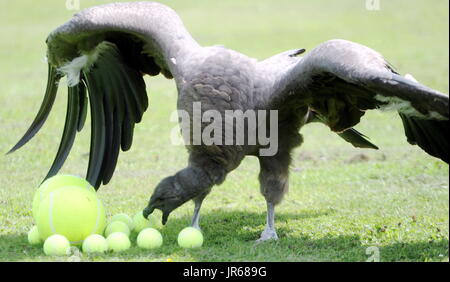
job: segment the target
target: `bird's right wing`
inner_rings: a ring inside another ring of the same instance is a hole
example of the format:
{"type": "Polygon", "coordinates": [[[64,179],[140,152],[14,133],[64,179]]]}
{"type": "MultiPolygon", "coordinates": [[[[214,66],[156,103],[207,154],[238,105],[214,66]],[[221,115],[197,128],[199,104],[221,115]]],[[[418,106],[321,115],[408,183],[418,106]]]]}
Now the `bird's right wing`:
{"type": "Polygon", "coordinates": [[[83,128],[89,103],[91,116],[91,136],[90,155],[86,178],[96,188],[109,182],[115,169],[120,149],[127,151],[132,144],[134,126],[141,121],[142,117],[148,106],[148,100],[143,74],[156,75],[161,73],[170,79],[177,67],[170,59],[178,59],[178,64],[182,63],[182,58],[175,58],[186,48],[197,46],[184,28],[181,21],[173,10],[161,4],[148,2],[134,2],[103,5],[84,10],[75,15],[71,20],[54,30],[47,38],[49,70],[46,93],[38,114],[28,130],[10,152],[17,150],[29,141],[41,128],[50,112],[56,96],[59,81],[62,76],[67,76],[68,86],[68,101],[65,125],[57,154],[46,178],[55,175],[63,165],[72,147],[77,132],[83,128]]]}
{"type": "MultiPolygon", "coordinates": [[[[390,109],[398,111],[403,121],[406,136],[409,143],[418,145],[426,152],[447,162],[450,162],[449,137],[450,130],[449,113],[449,96],[420,84],[411,77],[404,77],[396,73],[393,69],[379,53],[363,45],[343,40],[331,40],[320,45],[298,61],[290,70],[286,71],[271,99],[271,106],[275,107],[280,104],[291,103],[298,103],[309,108],[332,130],[341,134],[350,129],[358,123],[366,110],[379,109],[390,109]]],[[[359,139],[355,132],[350,132],[351,140],[359,139]]]]}

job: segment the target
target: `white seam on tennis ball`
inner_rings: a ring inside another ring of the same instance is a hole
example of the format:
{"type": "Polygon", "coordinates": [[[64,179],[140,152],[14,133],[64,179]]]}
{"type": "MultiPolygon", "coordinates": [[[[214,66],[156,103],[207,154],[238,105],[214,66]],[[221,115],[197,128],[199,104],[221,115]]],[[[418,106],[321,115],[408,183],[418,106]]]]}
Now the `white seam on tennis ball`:
{"type": "MultiPolygon", "coordinates": [[[[49,218],[50,224],[50,228],[53,234],[57,234],[53,224],[53,214],[54,198],[54,194],[57,190],[66,188],[67,187],[73,187],[71,186],[65,186],[56,189],[49,194],[50,199],[49,218]]],[[[96,222],[93,230],[90,234],[94,234],[98,227],[100,219],[100,206],[101,202],[97,197],[97,213],[96,222]]],[[[85,240],[81,240],[77,241],[68,241],[72,244],[76,244],[81,243],[85,240]]],[[[86,186],[87,189],[90,186],[86,186]]]]}

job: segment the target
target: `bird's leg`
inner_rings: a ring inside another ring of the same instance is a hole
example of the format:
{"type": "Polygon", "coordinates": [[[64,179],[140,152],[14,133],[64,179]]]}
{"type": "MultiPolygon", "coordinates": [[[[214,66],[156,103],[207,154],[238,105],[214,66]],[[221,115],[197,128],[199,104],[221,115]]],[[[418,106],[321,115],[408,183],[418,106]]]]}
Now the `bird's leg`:
{"type": "Polygon", "coordinates": [[[277,240],[278,238],[275,228],[274,224],[275,210],[275,206],[273,203],[267,202],[267,213],[266,226],[260,237],[256,242],[262,242],[271,239],[277,240]]]}
{"type": "Polygon", "coordinates": [[[199,223],[200,213],[200,209],[202,202],[197,202],[196,200],[195,205],[194,212],[191,223],[191,227],[193,227],[200,230],[199,223]]]}
{"type": "Polygon", "coordinates": [[[266,200],[267,206],[267,215],[266,226],[257,242],[261,242],[272,239],[277,240],[278,238],[275,228],[274,220],[275,214],[275,205],[281,202],[284,195],[288,190],[288,173],[290,161],[290,157],[289,152],[280,152],[276,155],[271,157],[259,157],[260,167],[259,182],[260,180],[260,190],[266,200]]]}
{"type": "Polygon", "coordinates": [[[193,227],[200,230],[199,222],[200,216],[200,209],[203,201],[207,194],[205,194],[198,197],[193,200],[195,204],[194,212],[191,223],[191,227],[193,227]]]}

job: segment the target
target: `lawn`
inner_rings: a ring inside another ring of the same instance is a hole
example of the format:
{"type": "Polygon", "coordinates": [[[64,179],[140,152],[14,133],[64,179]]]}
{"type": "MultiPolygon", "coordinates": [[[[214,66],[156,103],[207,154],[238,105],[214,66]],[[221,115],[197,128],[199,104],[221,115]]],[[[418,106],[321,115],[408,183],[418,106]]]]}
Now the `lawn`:
{"type": "MultiPolygon", "coordinates": [[[[290,180],[290,192],[276,211],[276,225],[280,240],[258,244],[254,243],[264,228],[266,207],[264,198],[259,193],[257,159],[249,158],[207,197],[202,208],[201,226],[205,237],[204,247],[194,250],[184,250],[176,245],[176,234],[189,223],[194,204],[188,203],[173,212],[162,232],[165,241],[163,247],[155,251],[145,251],[134,246],[125,253],[80,257],[85,261],[193,261],[365,261],[371,256],[366,254],[367,247],[378,247],[381,261],[449,261],[449,166],[406,142],[400,120],[396,113],[369,112],[357,127],[381,148],[377,151],[356,149],[319,124],[310,124],[302,130],[305,140],[304,145],[295,151],[290,180]]],[[[177,11],[194,37],[203,45],[220,44],[259,59],[290,49],[303,48],[310,50],[323,41],[334,38],[348,39],[367,45],[379,51],[402,73],[411,73],[421,82],[445,93],[449,92],[449,13],[448,0],[381,0],[379,11],[366,10],[365,0],[326,1],[250,0],[207,1],[161,0],[177,11]]],[[[42,131],[20,151],[10,155],[4,155],[25,131],[38,109],[45,89],[47,70],[44,59],[46,50],[45,38],[52,29],[69,19],[74,12],[66,9],[65,1],[16,1],[0,0],[0,229],[0,261],[49,261],[66,259],[45,256],[41,247],[29,246],[25,235],[34,223],[31,213],[31,203],[34,192],[50,166],[58,146],[65,116],[66,90],[60,90],[54,109],[42,131]]],[[[156,184],[164,177],[172,174],[186,165],[187,155],[183,147],[170,145],[170,134],[174,126],[169,118],[176,105],[176,89],[174,83],[163,78],[146,78],[151,105],[142,122],[136,128],[134,145],[129,152],[121,154],[114,178],[107,186],[101,187],[98,193],[107,210],[108,217],[120,212],[133,214],[144,208],[156,184]]],[[[79,136],[62,172],[83,175],[87,167],[90,131],[88,126],[79,136]]],[[[111,1],[80,0],[81,8],[111,1]]]]}

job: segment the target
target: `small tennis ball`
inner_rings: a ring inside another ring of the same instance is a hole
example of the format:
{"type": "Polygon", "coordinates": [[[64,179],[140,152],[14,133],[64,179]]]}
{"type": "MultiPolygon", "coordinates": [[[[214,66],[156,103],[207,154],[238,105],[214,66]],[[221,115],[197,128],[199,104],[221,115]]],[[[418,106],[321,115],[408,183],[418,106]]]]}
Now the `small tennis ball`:
{"type": "Polygon", "coordinates": [[[83,252],[88,253],[103,253],[107,251],[108,249],[108,244],[106,240],[103,236],[97,234],[93,234],[89,236],[83,241],[82,248],[83,252]]]}
{"type": "Polygon", "coordinates": [[[71,175],[60,174],[49,178],[42,183],[37,190],[34,195],[32,206],[32,213],[34,218],[36,219],[39,208],[40,202],[44,199],[46,195],[58,188],[65,186],[78,186],[89,191],[96,192],[94,188],[84,179],[80,177],[71,175]]]}
{"type": "Polygon", "coordinates": [[[28,235],[28,242],[32,245],[40,244],[42,241],[39,235],[38,229],[37,226],[34,226],[29,230],[28,235]]]}
{"type": "Polygon", "coordinates": [[[127,235],[121,232],[114,232],[107,237],[108,248],[114,252],[120,252],[129,249],[131,245],[131,243],[127,235]]]}
{"type": "Polygon", "coordinates": [[[128,227],[128,225],[121,221],[116,221],[112,222],[106,227],[105,232],[105,236],[107,237],[112,233],[117,232],[121,232],[127,235],[128,236],[130,235],[130,231],[128,227]]]}
{"type": "Polygon", "coordinates": [[[178,243],[180,247],[187,248],[197,248],[202,246],[203,242],[203,236],[201,232],[197,229],[192,227],[186,227],[179,233],[178,238],[178,243]]]}
{"type": "Polygon", "coordinates": [[[53,256],[58,256],[69,255],[70,253],[70,243],[68,239],[62,235],[58,234],[55,234],[50,236],[45,240],[43,248],[46,255],[53,256]]]}
{"type": "Polygon", "coordinates": [[[137,244],[140,248],[149,249],[157,248],[161,246],[163,242],[163,240],[162,236],[159,231],[153,228],[145,228],[138,234],[137,239],[137,244]]]}
{"type": "Polygon", "coordinates": [[[134,225],[133,220],[131,217],[124,213],[120,213],[115,215],[114,215],[111,220],[111,222],[118,221],[120,221],[126,223],[128,226],[129,230],[133,230],[134,229],[134,225]]]}
{"type": "Polygon", "coordinates": [[[148,228],[161,228],[161,224],[157,224],[160,223],[154,215],[149,215],[147,219],[143,216],[142,212],[140,211],[135,214],[133,218],[134,227],[134,231],[138,233],[142,231],[143,229],[148,228]]]}
{"type": "Polygon", "coordinates": [[[76,186],[65,186],[50,192],[41,202],[37,217],[37,226],[41,239],[45,240],[49,236],[53,234],[60,234],[66,237],[73,245],[80,245],[86,237],[92,234],[103,234],[106,221],[105,211],[101,202],[94,193],[76,186]]]}

